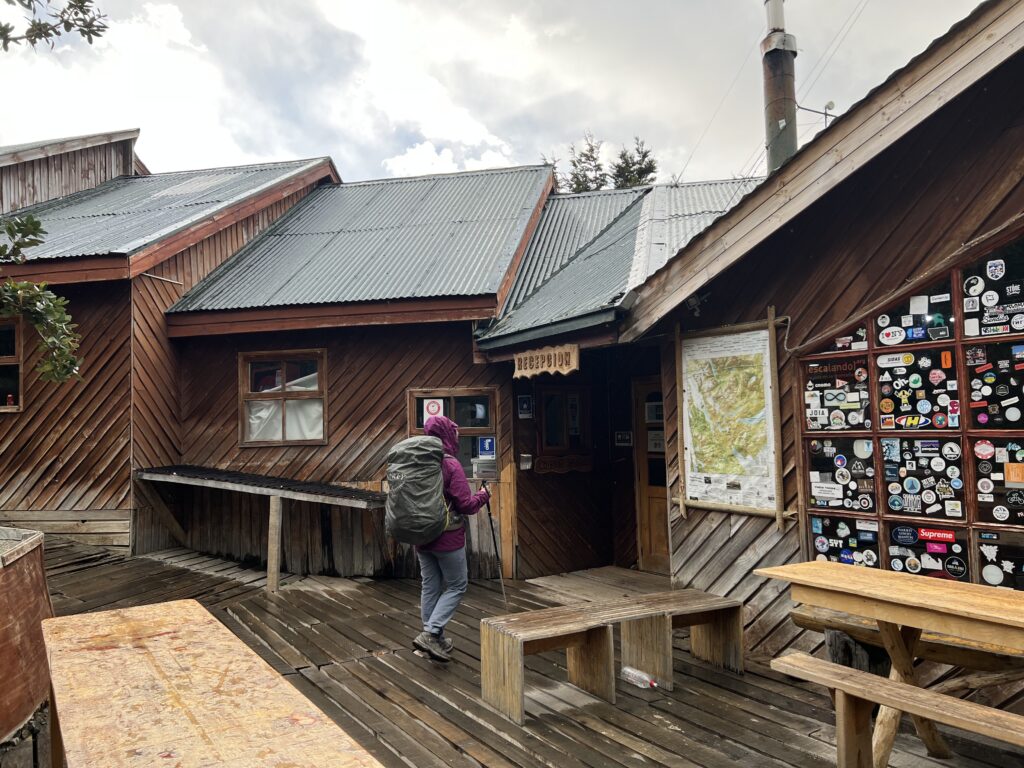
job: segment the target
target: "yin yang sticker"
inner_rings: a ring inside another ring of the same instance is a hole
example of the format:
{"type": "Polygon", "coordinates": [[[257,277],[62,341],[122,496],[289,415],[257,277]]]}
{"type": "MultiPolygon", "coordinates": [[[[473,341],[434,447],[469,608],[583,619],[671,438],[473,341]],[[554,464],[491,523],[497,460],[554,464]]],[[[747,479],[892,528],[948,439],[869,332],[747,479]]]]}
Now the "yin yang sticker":
{"type": "Polygon", "coordinates": [[[1023,413],[1024,399],[1024,344],[1009,342],[994,343],[973,345],[965,348],[970,388],[966,405],[970,427],[978,429],[1024,429],[1023,413]]]}
{"type": "Polygon", "coordinates": [[[870,384],[868,380],[868,361],[866,357],[856,357],[816,361],[807,365],[804,383],[804,410],[806,430],[813,431],[867,430],[871,428],[870,413],[870,384]]]}
{"type": "Polygon", "coordinates": [[[871,440],[838,437],[815,439],[807,442],[809,505],[819,509],[827,508],[852,512],[873,513],[875,509],[875,492],[874,483],[875,469],[871,440]]]}
{"type": "Polygon", "coordinates": [[[879,524],[877,520],[872,520],[811,514],[809,518],[812,549],[816,560],[826,561],[871,568],[879,567],[879,524]]]}
{"type": "Polygon", "coordinates": [[[973,452],[978,522],[1020,526],[1024,529],[1024,438],[994,438],[973,440],[973,452]]]}
{"type": "Polygon", "coordinates": [[[947,282],[929,291],[912,296],[904,303],[876,316],[875,321],[875,331],[878,344],[882,346],[898,346],[952,338],[953,306],[950,284],[947,282]]]}
{"type": "Polygon", "coordinates": [[[963,271],[963,281],[964,335],[968,337],[989,337],[1021,332],[1024,327],[1024,254],[1013,248],[992,255],[975,263],[963,271]]]}
{"type": "Polygon", "coordinates": [[[891,522],[886,524],[888,565],[891,570],[917,575],[960,581],[970,581],[967,534],[964,529],[891,522]]]}
{"type": "Polygon", "coordinates": [[[880,441],[882,462],[883,484],[888,494],[882,509],[888,514],[931,518],[937,520],[964,519],[964,488],[959,479],[961,472],[961,448],[958,439],[941,439],[937,437],[931,438],[882,437],[880,441]]]}
{"type": "Polygon", "coordinates": [[[975,546],[978,557],[981,583],[990,586],[1020,590],[1024,590],[1024,533],[1009,531],[975,531],[975,546]]]}
{"type": "Polygon", "coordinates": [[[909,430],[940,430],[959,427],[960,408],[954,349],[927,349],[884,354],[876,357],[879,425],[882,430],[898,431],[909,430]]]}

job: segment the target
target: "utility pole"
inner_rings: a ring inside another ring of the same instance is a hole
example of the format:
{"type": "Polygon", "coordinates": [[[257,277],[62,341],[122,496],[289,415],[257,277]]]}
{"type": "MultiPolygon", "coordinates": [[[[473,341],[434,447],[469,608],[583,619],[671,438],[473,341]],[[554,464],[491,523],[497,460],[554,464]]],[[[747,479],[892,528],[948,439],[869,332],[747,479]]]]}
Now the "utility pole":
{"type": "Polygon", "coordinates": [[[768,172],[773,172],[797,152],[797,138],[795,74],[796,42],[795,37],[785,32],[784,9],[784,0],[764,0],[767,19],[768,34],[761,44],[764,81],[765,127],[768,172]]]}

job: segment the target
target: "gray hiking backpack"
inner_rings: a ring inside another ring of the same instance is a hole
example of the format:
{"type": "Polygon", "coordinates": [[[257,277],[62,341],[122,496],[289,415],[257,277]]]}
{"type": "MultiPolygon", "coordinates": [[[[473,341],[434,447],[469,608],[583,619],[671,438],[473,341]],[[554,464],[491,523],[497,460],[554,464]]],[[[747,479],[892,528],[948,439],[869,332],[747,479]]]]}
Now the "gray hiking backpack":
{"type": "Polygon", "coordinates": [[[388,489],[385,511],[385,527],[389,536],[401,543],[420,545],[431,543],[446,531],[462,524],[461,516],[452,516],[444,500],[442,466],[444,450],[440,439],[430,436],[413,436],[393,445],[387,456],[387,471],[388,489]]]}

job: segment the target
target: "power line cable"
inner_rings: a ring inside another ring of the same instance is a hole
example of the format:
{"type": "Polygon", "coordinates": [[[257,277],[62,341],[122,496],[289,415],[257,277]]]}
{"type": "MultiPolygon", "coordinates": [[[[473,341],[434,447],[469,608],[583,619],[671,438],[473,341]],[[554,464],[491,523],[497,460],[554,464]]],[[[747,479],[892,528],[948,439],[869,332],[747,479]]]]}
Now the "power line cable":
{"type": "Polygon", "coordinates": [[[861,0],[860,4],[854,10],[855,15],[851,14],[851,22],[842,34],[835,46],[824,61],[820,69],[812,80],[811,79],[803,90],[804,96],[808,95],[827,68],[832,59],[841,47],[846,38],[856,25],[867,6],[870,0],[861,0]]]}

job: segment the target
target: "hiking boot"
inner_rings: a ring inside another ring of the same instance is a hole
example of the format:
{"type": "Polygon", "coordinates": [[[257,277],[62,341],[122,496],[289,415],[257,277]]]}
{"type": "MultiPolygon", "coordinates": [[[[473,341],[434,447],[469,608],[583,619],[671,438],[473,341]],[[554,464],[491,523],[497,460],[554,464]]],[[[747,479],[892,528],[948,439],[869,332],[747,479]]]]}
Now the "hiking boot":
{"type": "Polygon", "coordinates": [[[431,633],[423,631],[412,641],[415,648],[426,653],[432,658],[439,661],[450,661],[450,657],[443,641],[439,638],[431,633]]]}
{"type": "Polygon", "coordinates": [[[443,635],[440,639],[440,643],[445,652],[450,655],[454,648],[454,640],[443,635]]]}

